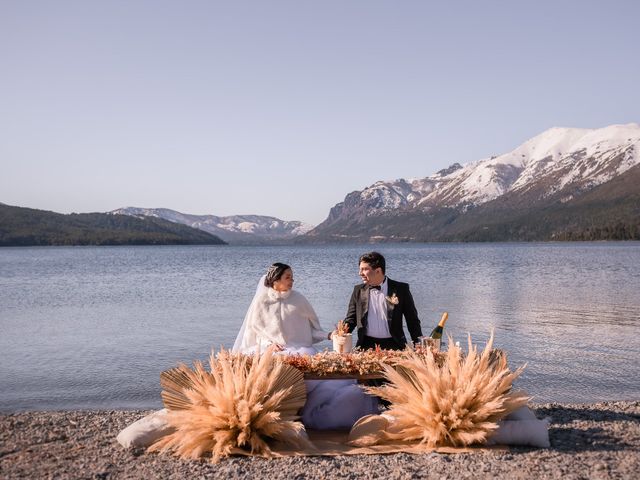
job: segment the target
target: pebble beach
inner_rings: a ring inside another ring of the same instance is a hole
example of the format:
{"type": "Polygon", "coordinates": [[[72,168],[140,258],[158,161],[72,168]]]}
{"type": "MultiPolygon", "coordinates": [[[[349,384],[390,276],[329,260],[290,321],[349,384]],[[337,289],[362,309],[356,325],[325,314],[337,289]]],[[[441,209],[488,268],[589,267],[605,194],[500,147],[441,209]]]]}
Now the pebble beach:
{"type": "Polygon", "coordinates": [[[530,404],[538,418],[550,417],[550,449],[519,447],[454,454],[401,454],[322,457],[296,457],[269,459],[253,457],[230,457],[215,465],[205,461],[186,461],[170,456],[123,448],[115,441],[118,432],[150,411],[96,411],[28,412],[0,415],[0,479],[27,478],[78,479],[223,478],[228,479],[251,478],[292,479],[320,478],[353,479],[359,478],[386,479],[436,478],[445,479],[472,478],[476,479],[503,478],[527,479],[531,478],[572,479],[636,479],[640,471],[640,401],[588,404],[530,404]]]}

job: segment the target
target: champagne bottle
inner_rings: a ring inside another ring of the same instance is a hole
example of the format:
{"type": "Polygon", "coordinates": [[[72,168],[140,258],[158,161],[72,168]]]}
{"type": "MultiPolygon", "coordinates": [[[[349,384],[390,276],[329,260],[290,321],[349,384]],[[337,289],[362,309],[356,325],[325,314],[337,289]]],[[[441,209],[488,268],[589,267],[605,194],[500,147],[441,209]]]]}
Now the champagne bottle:
{"type": "Polygon", "coordinates": [[[440,321],[437,326],[433,329],[430,335],[430,338],[437,339],[441,339],[443,334],[444,325],[448,319],[448,313],[444,312],[440,321]]]}

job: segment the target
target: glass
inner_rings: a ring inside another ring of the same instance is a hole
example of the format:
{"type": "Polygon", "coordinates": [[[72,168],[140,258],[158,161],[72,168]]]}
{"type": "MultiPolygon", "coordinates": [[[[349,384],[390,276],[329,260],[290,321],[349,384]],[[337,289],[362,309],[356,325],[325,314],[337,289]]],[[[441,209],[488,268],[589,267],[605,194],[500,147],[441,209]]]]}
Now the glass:
{"type": "Polygon", "coordinates": [[[441,339],[435,339],[430,337],[422,336],[423,337],[419,337],[420,345],[421,347],[425,349],[430,348],[435,351],[439,351],[440,349],[441,339]]]}
{"type": "Polygon", "coordinates": [[[333,346],[333,351],[340,353],[348,353],[352,351],[352,336],[351,332],[346,334],[340,335],[335,334],[332,336],[333,346]]]}

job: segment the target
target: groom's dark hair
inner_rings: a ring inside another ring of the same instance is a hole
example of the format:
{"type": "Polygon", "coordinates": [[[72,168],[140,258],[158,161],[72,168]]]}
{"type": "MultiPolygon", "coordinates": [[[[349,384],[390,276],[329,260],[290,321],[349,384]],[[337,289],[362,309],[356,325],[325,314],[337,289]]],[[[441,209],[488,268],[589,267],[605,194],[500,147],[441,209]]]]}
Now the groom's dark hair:
{"type": "Polygon", "coordinates": [[[359,263],[363,262],[370,265],[372,269],[381,268],[383,274],[387,273],[386,272],[386,262],[384,256],[377,252],[373,251],[364,254],[360,256],[359,263]]]}
{"type": "Polygon", "coordinates": [[[265,287],[273,287],[274,283],[281,278],[285,271],[291,268],[288,264],[277,262],[272,264],[267,271],[264,282],[265,287]]]}

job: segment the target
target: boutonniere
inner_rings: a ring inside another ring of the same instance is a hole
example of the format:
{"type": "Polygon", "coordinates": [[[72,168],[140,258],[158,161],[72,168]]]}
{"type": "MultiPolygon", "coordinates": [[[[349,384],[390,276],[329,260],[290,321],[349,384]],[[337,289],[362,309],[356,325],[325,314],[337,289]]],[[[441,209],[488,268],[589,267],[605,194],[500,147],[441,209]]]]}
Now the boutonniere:
{"type": "Polygon", "coordinates": [[[390,296],[386,296],[386,300],[392,305],[397,305],[399,302],[399,300],[395,292],[390,296]]]}

